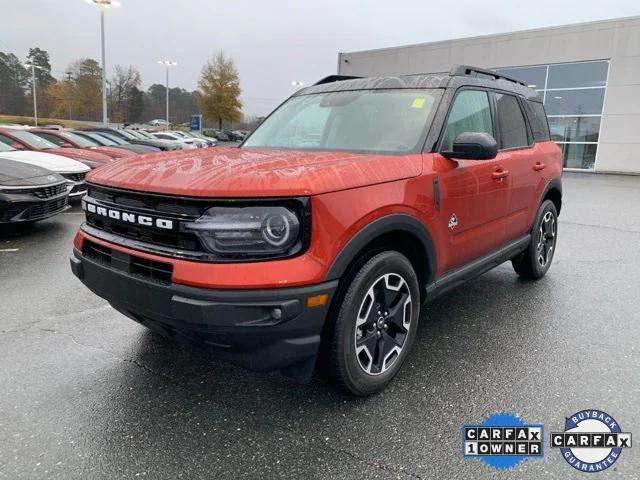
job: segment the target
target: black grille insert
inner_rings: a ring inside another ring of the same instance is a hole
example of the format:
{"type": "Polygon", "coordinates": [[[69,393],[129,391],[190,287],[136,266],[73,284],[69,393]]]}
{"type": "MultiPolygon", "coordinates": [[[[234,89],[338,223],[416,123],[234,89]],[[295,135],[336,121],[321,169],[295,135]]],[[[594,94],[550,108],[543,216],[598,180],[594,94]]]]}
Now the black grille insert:
{"type": "Polygon", "coordinates": [[[68,180],[76,182],[81,182],[85,180],[86,174],[86,173],[82,172],[84,173],[66,173],[62,174],[63,177],[68,180]]]}
{"type": "Polygon", "coordinates": [[[15,218],[18,220],[36,220],[46,216],[55,214],[64,209],[67,204],[67,196],[58,199],[45,202],[31,202],[33,203],[23,202],[13,203],[9,204],[3,215],[3,221],[8,221],[15,218]]]}
{"type": "Polygon", "coordinates": [[[85,239],[83,243],[82,250],[83,255],[101,264],[143,279],[154,282],[167,285],[171,284],[171,279],[173,268],[172,264],[148,259],[120,252],[85,239]]]}
{"type": "Polygon", "coordinates": [[[54,197],[63,194],[66,190],[66,183],[60,183],[60,184],[44,187],[40,187],[32,191],[35,196],[39,198],[44,199],[54,197]]]}

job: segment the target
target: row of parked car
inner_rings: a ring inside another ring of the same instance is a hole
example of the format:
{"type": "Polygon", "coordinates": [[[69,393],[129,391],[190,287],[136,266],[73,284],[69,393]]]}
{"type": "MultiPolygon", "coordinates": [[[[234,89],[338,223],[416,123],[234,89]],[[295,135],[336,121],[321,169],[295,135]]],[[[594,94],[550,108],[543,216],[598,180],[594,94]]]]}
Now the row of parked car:
{"type": "Polygon", "coordinates": [[[85,176],[91,170],[114,160],[131,157],[145,153],[186,149],[215,147],[218,140],[195,132],[142,130],[138,129],[120,129],[97,127],[83,129],[39,128],[0,125],[0,224],[38,221],[55,215],[69,208],[68,200],[83,196],[87,191],[85,176]]]}

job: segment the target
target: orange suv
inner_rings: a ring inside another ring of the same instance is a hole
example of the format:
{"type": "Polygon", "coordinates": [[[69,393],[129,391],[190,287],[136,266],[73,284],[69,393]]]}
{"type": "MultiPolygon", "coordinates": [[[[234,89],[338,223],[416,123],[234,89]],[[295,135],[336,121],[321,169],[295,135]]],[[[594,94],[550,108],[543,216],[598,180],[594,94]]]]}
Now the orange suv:
{"type": "Polygon", "coordinates": [[[517,80],[485,70],[460,65],[447,74],[362,78],[328,77],[285,100],[238,148],[218,148],[151,154],[116,162],[89,173],[89,191],[83,202],[87,218],[75,237],[71,268],[84,284],[126,316],[166,336],[196,344],[223,359],[257,371],[277,370],[302,381],[310,378],[319,357],[331,382],[354,395],[368,395],[381,389],[395,376],[410,353],[423,303],[508,260],[519,276],[537,280],[549,270],[557,243],[557,219],[561,206],[561,151],[551,140],[543,105],[535,92],[517,80]]]}

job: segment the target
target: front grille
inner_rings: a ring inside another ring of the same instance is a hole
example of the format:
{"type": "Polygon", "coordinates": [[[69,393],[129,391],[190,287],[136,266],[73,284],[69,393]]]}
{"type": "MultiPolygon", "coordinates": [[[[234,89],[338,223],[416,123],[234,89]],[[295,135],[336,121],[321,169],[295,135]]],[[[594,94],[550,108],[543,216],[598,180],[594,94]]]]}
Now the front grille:
{"type": "Polygon", "coordinates": [[[39,187],[30,191],[37,197],[43,199],[54,197],[60,195],[66,191],[66,183],[60,183],[60,184],[44,187],[39,187]]]}
{"type": "Polygon", "coordinates": [[[93,213],[86,210],[86,229],[92,235],[107,241],[121,244],[135,249],[172,257],[185,258],[201,261],[246,261],[242,259],[220,258],[207,250],[196,233],[182,228],[183,223],[194,221],[208,209],[215,206],[229,206],[272,205],[285,206],[295,211],[302,220],[306,249],[311,228],[309,202],[303,198],[284,199],[280,198],[247,198],[219,199],[189,197],[123,190],[89,183],[86,199],[86,204],[94,204],[96,208],[93,213]],[[118,217],[118,211],[130,215],[147,216],[158,219],[171,220],[175,228],[173,230],[156,228],[152,225],[142,225],[134,219],[123,220],[118,217]],[[101,207],[105,210],[102,213],[96,210],[101,207]],[[115,211],[115,216],[111,216],[111,209],[115,211]]]}
{"type": "Polygon", "coordinates": [[[22,202],[9,204],[3,216],[4,221],[8,221],[18,216],[17,220],[35,220],[45,216],[52,215],[61,211],[67,206],[67,197],[63,197],[58,199],[45,202],[34,203],[22,202]]]}
{"type": "MultiPolygon", "coordinates": [[[[130,192],[89,185],[87,196],[114,208],[124,209],[185,220],[193,220],[198,218],[211,203],[196,199],[192,201],[182,198],[130,192]]],[[[86,212],[87,224],[102,231],[125,238],[181,251],[192,251],[201,252],[205,251],[197,235],[191,232],[183,232],[163,230],[123,222],[107,217],[86,212]]]]}
{"type": "Polygon", "coordinates": [[[66,173],[60,174],[66,179],[75,182],[81,182],[85,180],[86,174],[85,172],[81,173],[66,173]]]}
{"type": "Polygon", "coordinates": [[[72,194],[80,192],[86,192],[87,188],[85,183],[81,183],[83,184],[77,184],[73,186],[69,193],[72,194]]]}
{"type": "Polygon", "coordinates": [[[87,212],[86,218],[87,224],[100,230],[129,239],[178,250],[203,251],[201,243],[197,236],[190,232],[166,232],[142,226],[126,224],[116,221],[106,217],[93,214],[87,212]]]}
{"type": "Polygon", "coordinates": [[[85,239],[83,243],[82,250],[83,255],[96,262],[145,280],[167,285],[171,283],[171,277],[173,268],[172,264],[168,263],[160,262],[120,252],[85,239]]]}

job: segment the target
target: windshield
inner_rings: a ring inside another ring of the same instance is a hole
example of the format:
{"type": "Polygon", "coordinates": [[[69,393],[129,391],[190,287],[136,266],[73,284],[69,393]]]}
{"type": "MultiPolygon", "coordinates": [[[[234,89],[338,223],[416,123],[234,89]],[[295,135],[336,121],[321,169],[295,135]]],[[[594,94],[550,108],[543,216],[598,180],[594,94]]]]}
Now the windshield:
{"type": "Polygon", "coordinates": [[[244,143],[242,147],[268,147],[319,150],[398,152],[407,152],[417,149],[440,94],[439,90],[396,89],[390,90],[372,90],[344,91],[304,95],[293,97],[286,102],[264,121],[244,143]]]}
{"type": "Polygon", "coordinates": [[[139,139],[146,139],[144,135],[143,136],[140,132],[133,130],[128,130],[127,133],[139,139]]]}
{"type": "Polygon", "coordinates": [[[138,130],[136,131],[139,136],[144,139],[155,139],[155,137],[147,132],[142,130],[138,130]]]}
{"type": "Polygon", "coordinates": [[[61,147],[40,137],[32,133],[23,130],[19,130],[11,130],[11,135],[20,140],[26,144],[31,148],[36,149],[56,149],[61,147]]]}
{"type": "Polygon", "coordinates": [[[15,151],[17,150],[8,145],[2,142],[0,142],[0,152],[8,152],[15,151]]]}
{"type": "Polygon", "coordinates": [[[84,138],[89,138],[97,144],[107,146],[112,146],[117,145],[115,142],[100,135],[94,133],[88,132],[84,132],[80,133],[75,134],[84,138]]]}
{"type": "Polygon", "coordinates": [[[99,144],[86,138],[76,134],[70,132],[60,131],[58,133],[60,136],[81,147],[94,147],[99,145],[99,144]]]}
{"type": "Polygon", "coordinates": [[[105,132],[100,132],[96,134],[98,135],[112,141],[118,145],[126,145],[129,143],[112,134],[105,132]]]}

